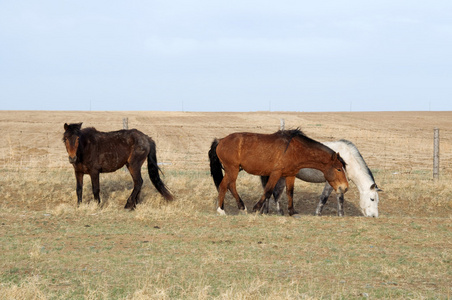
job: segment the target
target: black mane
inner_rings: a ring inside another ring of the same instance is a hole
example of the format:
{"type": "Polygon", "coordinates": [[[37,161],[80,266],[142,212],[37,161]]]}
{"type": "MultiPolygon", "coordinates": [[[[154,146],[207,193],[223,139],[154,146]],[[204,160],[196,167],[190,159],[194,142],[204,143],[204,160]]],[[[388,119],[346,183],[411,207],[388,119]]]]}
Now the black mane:
{"type": "Polygon", "coordinates": [[[279,134],[287,140],[288,144],[290,143],[292,139],[296,138],[303,142],[305,142],[323,145],[323,144],[310,138],[303,133],[300,128],[295,128],[297,129],[283,130],[279,130],[277,133],[279,134]]]}
{"type": "Polygon", "coordinates": [[[290,139],[291,139],[295,137],[307,137],[301,130],[300,128],[295,128],[297,129],[284,130],[280,130],[277,132],[284,136],[290,139]]]}
{"type": "Polygon", "coordinates": [[[76,136],[80,136],[81,134],[81,129],[82,123],[73,123],[71,124],[65,124],[65,131],[63,135],[63,141],[64,141],[68,138],[75,135],[76,136]]]}
{"type": "MultiPolygon", "coordinates": [[[[316,144],[328,151],[330,151],[333,155],[334,151],[332,149],[317,141],[310,138],[303,133],[300,128],[295,128],[297,129],[283,130],[279,130],[277,133],[287,139],[287,144],[286,151],[292,139],[296,138],[303,142],[311,143],[316,144]]],[[[338,159],[341,163],[343,166],[345,170],[346,168],[346,162],[344,161],[340,155],[338,155],[338,159]]]]}

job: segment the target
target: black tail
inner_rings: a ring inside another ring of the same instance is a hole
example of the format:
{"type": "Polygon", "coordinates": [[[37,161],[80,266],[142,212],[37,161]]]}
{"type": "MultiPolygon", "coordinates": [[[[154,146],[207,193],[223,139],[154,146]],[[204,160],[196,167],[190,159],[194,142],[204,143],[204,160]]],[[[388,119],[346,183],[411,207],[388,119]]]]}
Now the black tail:
{"type": "Polygon", "coordinates": [[[212,175],[214,182],[217,189],[218,190],[220,184],[223,179],[222,166],[222,165],[217,155],[216,150],[219,142],[216,138],[212,143],[211,148],[208,153],[210,162],[211,177],[212,175]]]}
{"type": "Polygon", "coordinates": [[[160,169],[157,164],[156,151],[156,147],[155,142],[151,139],[150,138],[151,149],[149,154],[148,155],[148,171],[151,181],[159,193],[168,201],[173,200],[173,196],[162,181],[159,175],[160,169]]]}

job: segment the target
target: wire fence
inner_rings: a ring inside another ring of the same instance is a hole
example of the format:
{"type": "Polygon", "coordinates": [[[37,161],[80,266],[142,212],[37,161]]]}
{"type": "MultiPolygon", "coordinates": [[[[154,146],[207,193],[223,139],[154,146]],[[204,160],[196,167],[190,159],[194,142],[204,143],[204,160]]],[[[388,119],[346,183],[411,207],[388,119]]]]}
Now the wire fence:
{"type": "MultiPolygon", "coordinates": [[[[400,126],[386,130],[357,126],[346,129],[340,128],[333,124],[323,123],[305,123],[302,129],[309,136],[320,141],[329,141],[344,138],[350,140],[357,146],[372,171],[387,171],[395,173],[406,173],[433,172],[434,142],[434,128],[416,128],[400,126]]],[[[138,127],[133,125],[136,120],[128,121],[130,128],[136,127],[151,136],[156,141],[158,160],[163,170],[181,170],[208,171],[209,166],[207,153],[214,138],[220,138],[230,133],[242,131],[269,133],[274,132],[279,129],[281,124],[277,118],[268,123],[262,122],[258,124],[251,122],[225,124],[219,125],[214,122],[210,123],[176,124],[164,124],[153,122],[140,122],[138,127]]],[[[48,130],[37,133],[33,126],[22,127],[16,132],[3,133],[1,140],[2,144],[0,148],[0,170],[18,170],[23,169],[41,172],[54,169],[71,169],[62,140],[62,126],[56,127],[54,123],[49,121],[48,130]]],[[[447,128],[439,128],[439,174],[449,174],[452,163],[452,130],[447,128]]],[[[119,118],[116,122],[108,124],[112,131],[123,128],[123,120],[119,118]]],[[[292,128],[291,124],[286,121],[285,128],[292,128]]]]}

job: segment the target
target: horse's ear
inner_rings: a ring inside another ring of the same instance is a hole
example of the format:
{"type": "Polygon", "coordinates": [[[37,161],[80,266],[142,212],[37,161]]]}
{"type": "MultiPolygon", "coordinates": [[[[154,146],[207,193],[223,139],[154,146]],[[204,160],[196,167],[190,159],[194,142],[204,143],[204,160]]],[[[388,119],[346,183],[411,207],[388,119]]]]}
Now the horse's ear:
{"type": "Polygon", "coordinates": [[[338,153],[334,152],[332,155],[332,161],[335,161],[337,159],[338,155],[338,153]]]}
{"type": "Polygon", "coordinates": [[[381,190],[375,183],[371,185],[370,189],[373,190],[374,189],[378,192],[383,192],[383,190],[381,190]]]}
{"type": "Polygon", "coordinates": [[[81,122],[76,125],[78,125],[78,129],[81,129],[83,122],[81,122]]]}
{"type": "Polygon", "coordinates": [[[67,131],[69,126],[66,122],[64,125],[64,130],[67,131]]]}

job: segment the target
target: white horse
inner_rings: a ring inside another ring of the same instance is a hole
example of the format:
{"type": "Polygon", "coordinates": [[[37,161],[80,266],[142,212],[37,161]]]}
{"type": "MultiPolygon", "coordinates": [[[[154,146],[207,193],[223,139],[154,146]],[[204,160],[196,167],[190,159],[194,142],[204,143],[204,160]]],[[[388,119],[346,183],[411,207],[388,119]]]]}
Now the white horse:
{"type": "MultiPolygon", "coordinates": [[[[364,216],[371,217],[378,217],[378,209],[379,197],[378,192],[382,190],[376,185],[374,177],[357,148],[352,142],[342,139],[342,140],[330,142],[324,142],[324,144],[336,152],[339,152],[341,156],[346,163],[346,175],[357,187],[360,193],[360,207],[364,216]]],[[[296,176],[296,177],[304,181],[314,183],[321,183],[325,182],[325,186],[320,198],[315,214],[321,215],[322,210],[333,189],[326,181],[322,172],[315,169],[302,168],[296,176]]],[[[284,178],[280,178],[274,189],[273,194],[279,214],[283,215],[283,211],[280,207],[279,203],[279,199],[284,189],[285,185],[284,178]]],[[[337,194],[338,212],[338,216],[344,216],[343,206],[344,198],[343,194],[337,194]]],[[[264,205],[263,211],[268,214],[269,200],[264,205]]],[[[264,186],[268,178],[260,177],[264,186]]]]}

